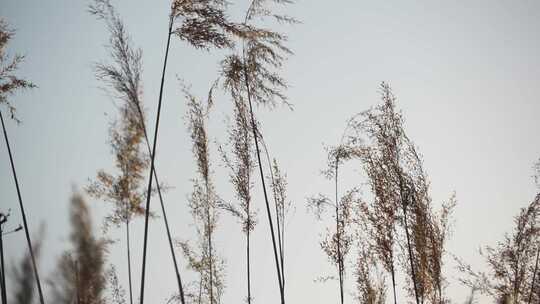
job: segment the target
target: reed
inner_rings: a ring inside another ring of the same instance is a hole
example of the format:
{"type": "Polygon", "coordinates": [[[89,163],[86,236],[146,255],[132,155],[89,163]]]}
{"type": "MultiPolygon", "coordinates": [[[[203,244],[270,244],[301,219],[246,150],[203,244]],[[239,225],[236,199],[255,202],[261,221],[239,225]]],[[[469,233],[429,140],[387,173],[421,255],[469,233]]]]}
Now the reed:
{"type": "Polygon", "coordinates": [[[333,182],[334,186],[334,196],[333,200],[329,197],[323,194],[309,198],[308,201],[308,209],[314,213],[317,219],[322,220],[324,213],[329,209],[334,211],[331,215],[332,220],[335,225],[335,229],[328,229],[325,237],[320,244],[322,249],[326,254],[330,261],[336,265],[338,275],[340,303],[345,303],[345,291],[346,259],[352,247],[354,227],[352,229],[353,219],[353,211],[355,207],[361,204],[359,197],[359,188],[353,188],[347,191],[341,197],[339,193],[339,168],[345,161],[350,159],[352,155],[351,150],[344,146],[339,146],[328,149],[327,162],[327,168],[322,172],[326,179],[333,182]]]}
{"type": "MultiPolygon", "coordinates": [[[[19,124],[21,122],[16,114],[16,107],[12,104],[8,98],[17,92],[22,90],[31,89],[36,87],[33,83],[23,78],[18,77],[15,73],[24,59],[23,55],[16,54],[13,58],[9,57],[6,50],[9,42],[13,37],[15,33],[1,17],[0,20],[0,106],[6,106],[10,114],[10,118],[19,124]]],[[[16,188],[17,195],[23,221],[26,240],[31,259],[35,278],[38,289],[39,299],[41,304],[45,304],[40,277],[37,267],[35,254],[29,232],[30,230],[23,202],[19,181],[17,177],[16,169],[7,131],[1,108],[0,110],[0,119],[5,140],[8,152],[11,169],[16,188]]]]}
{"type": "Polygon", "coordinates": [[[271,212],[268,191],[266,184],[263,164],[261,158],[260,136],[262,132],[257,127],[257,120],[254,113],[254,105],[262,105],[273,108],[278,102],[290,106],[283,91],[288,87],[285,79],[280,76],[278,72],[287,56],[293,53],[285,45],[286,35],[268,29],[256,26],[253,20],[264,20],[270,18],[283,23],[296,23],[295,19],[287,16],[273,13],[269,6],[271,4],[288,4],[293,2],[277,0],[273,1],[253,0],[247,9],[242,23],[229,27],[229,31],[232,36],[240,40],[242,46],[238,51],[242,54],[234,53],[227,56],[221,63],[223,86],[231,95],[232,99],[244,98],[247,102],[259,172],[272,244],[278,284],[280,292],[281,304],[285,303],[283,279],[278,251],[278,243],[274,226],[274,220],[271,212]]]}
{"type": "MultiPolygon", "coordinates": [[[[223,286],[221,275],[223,266],[223,262],[219,261],[214,249],[214,235],[219,215],[220,200],[216,194],[211,176],[212,174],[209,149],[209,143],[206,125],[206,121],[208,112],[204,110],[201,102],[196,98],[184,87],[184,92],[188,101],[188,110],[187,117],[189,121],[188,128],[192,142],[192,150],[197,166],[197,177],[193,180],[194,184],[194,189],[190,199],[190,205],[191,211],[198,228],[199,240],[200,238],[199,246],[201,254],[200,262],[203,266],[198,270],[207,274],[207,282],[204,282],[205,287],[208,298],[210,304],[219,303],[222,292],[223,286]]],[[[191,251],[186,243],[181,247],[189,260],[193,260],[191,251]]],[[[201,277],[201,287],[204,281],[201,277]]]]}
{"type": "Polygon", "coordinates": [[[464,261],[457,259],[458,269],[462,275],[459,281],[466,286],[477,288],[480,293],[490,296],[495,301],[513,301],[517,303],[534,302],[540,298],[537,286],[534,282],[537,270],[535,266],[537,262],[538,241],[540,237],[540,227],[538,226],[540,213],[540,194],[537,194],[528,206],[520,209],[519,213],[514,218],[514,227],[511,233],[506,233],[501,241],[494,246],[486,246],[479,251],[488,267],[488,271],[476,271],[464,261]]]}
{"type": "MultiPolygon", "coordinates": [[[[146,209],[144,226],[142,271],[141,276],[140,303],[144,303],[147,246],[148,242],[148,229],[150,213],[150,195],[152,188],[155,158],[158,137],[164,86],[169,53],[171,40],[173,35],[188,43],[188,44],[197,49],[224,48],[233,45],[226,34],[230,27],[230,25],[224,13],[225,6],[225,2],[220,0],[173,0],[171,4],[171,9],[168,20],[167,36],[158,98],[153,141],[150,156],[150,167],[145,208],[146,209]]],[[[182,294],[183,292],[180,287],[180,296],[183,304],[185,302],[182,294]]],[[[168,243],[172,249],[171,242],[168,243]]]]}
{"type": "Polygon", "coordinates": [[[78,304],[102,304],[105,300],[105,291],[107,283],[105,268],[107,240],[98,237],[94,235],[92,222],[88,206],[83,197],[75,191],[71,198],[70,214],[71,232],[70,236],[71,248],[63,253],[58,262],[57,268],[50,280],[51,290],[54,299],[54,303],[65,304],[77,303],[78,304]]]}
{"type": "MultiPolygon", "coordinates": [[[[20,261],[18,265],[13,268],[14,293],[14,303],[19,304],[33,304],[36,292],[35,280],[31,255],[28,252],[20,261]]],[[[37,237],[33,247],[35,251],[35,258],[39,261],[40,257],[45,228],[44,229],[43,224],[37,237]]]]}
{"type": "Polygon", "coordinates": [[[252,177],[255,165],[253,157],[254,153],[251,143],[252,139],[251,125],[249,119],[249,114],[245,100],[238,97],[234,102],[234,114],[228,130],[229,153],[225,147],[220,147],[221,156],[225,165],[229,170],[229,181],[233,187],[238,204],[224,204],[223,207],[240,221],[242,231],[245,235],[246,239],[246,270],[247,292],[246,303],[251,304],[252,299],[251,290],[251,262],[250,241],[251,233],[254,229],[256,224],[256,215],[252,207],[252,199],[251,190],[253,186],[252,177]]]}
{"type": "MultiPolygon", "coordinates": [[[[90,7],[90,12],[105,22],[107,28],[110,34],[109,43],[109,54],[113,63],[99,63],[95,65],[96,74],[96,78],[104,83],[109,91],[118,99],[125,104],[124,108],[124,112],[138,117],[139,123],[139,127],[142,131],[148,155],[151,154],[150,140],[147,132],[145,107],[142,101],[142,50],[133,47],[131,39],[120,17],[112,5],[109,0],[100,0],[95,2],[90,7]]],[[[155,167],[153,173],[153,177],[156,181],[156,188],[160,204],[167,235],[168,243],[175,272],[179,295],[183,300],[183,290],[182,281],[174,249],[173,242],[167,216],[161,187],[155,167]]],[[[132,303],[132,289],[130,281],[130,303],[132,303]]],[[[128,254],[128,265],[132,264],[128,254]]],[[[133,172],[137,174],[140,176],[140,172],[133,172]]],[[[131,271],[129,271],[129,276],[131,279],[131,271]]],[[[134,144],[139,144],[138,139],[134,144]]],[[[125,227],[129,227],[128,222],[125,227]]],[[[125,234],[129,237],[129,232],[125,234]]]]}

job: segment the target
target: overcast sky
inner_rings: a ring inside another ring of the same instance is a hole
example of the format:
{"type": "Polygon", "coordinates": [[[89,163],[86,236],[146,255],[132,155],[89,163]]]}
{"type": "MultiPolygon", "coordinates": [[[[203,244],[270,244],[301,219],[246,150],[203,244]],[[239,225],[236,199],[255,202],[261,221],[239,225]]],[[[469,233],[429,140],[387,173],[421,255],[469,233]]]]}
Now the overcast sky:
{"type": "MultiPolygon", "coordinates": [[[[484,266],[478,254],[478,246],[493,244],[511,229],[513,215],[532,200],[537,190],[532,179],[533,165],[540,156],[539,127],[540,97],[540,1],[313,1],[301,0],[286,12],[300,19],[303,23],[287,30],[294,54],[284,67],[283,73],[292,86],[287,93],[295,109],[278,108],[271,112],[257,108],[272,153],[288,174],[289,196],[297,210],[287,225],[287,296],[291,303],[338,303],[337,282],[315,283],[316,277],[335,273],[317,244],[325,227],[306,212],[306,198],[319,192],[331,193],[332,185],[319,174],[326,161],[324,146],[337,143],[348,117],[379,103],[378,86],[383,79],[391,84],[406,119],[406,129],[424,157],[424,166],[431,179],[431,193],[436,207],[455,190],[457,197],[454,232],[447,251],[466,260],[480,271],[484,266]]],[[[24,124],[7,123],[31,229],[36,232],[41,222],[46,224],[45,246],[40,268],[44,278],[54,267],[57,256],[69,245],[68,205],[73,186],[83,188],[100,168],[111,169],[113,159],[108,146],[108,122],[117,115],[112,100],[101,90],[93,75],[93,62],[106,59],[105,45],[108,37],[103,25],[86,12],[87,1],[59,0],[44,1],[4,0],[0,3],[0,14],[18,31],[9,49],[27,56],[19,72],[40,87],[12,97],[24,124]]],[[[177,76],[193,84],[194,92],[202,96],[215,77],[221,53],[196,52],[178,39],[173,39],[167,76],[156,166],[163,181],[173,187],[165,196],[174,235],[183,240],[192,237],[194,231],[186,203],[195,169],[184,119],[186,101],[180,92],[177,76]]],[[[144,73],[144,101],[153,122],[166,35],[169,0],[139,1],[113,0],[136,44],[143,49],[144,73]]],[[[259,183],[255,183],[255,195],[259,213],[259,223],[253,235],[253,293],[257,303],[275,303],[279,297],[259,183]]],[[[146,299],[153,303],[163,302],[176,288],[162,222],[158,219],[150,222],[150,235],[146,299]]],[[[224,215],[220,220],[216,248],[227,260],[227,286],[223,303],[236,303],[245,297],[243,241],[237,222],[224,215]]],[[[0,146],[0,209],[12,209],[11,226],[21,222],[6,147],[3,142],[0,146]]],[[[218,99],[209,130],[212,141],[224,141],[224,119],[230,114],[229,99],[218,99]]],[[[134,292],[138,295],[142,246],[142,220],[136,220],[133,230],[134,292]]],[[[23,232],[5,237],[7,263],[11,264],[26,251],[23,232]]],[[[448,293],[455,302],[462,302],[470,292],[455,280],[454,263],[447,257],[448,293]]],[[[211,150],[217,190],[224,198],[233,199],[214,145],[211,150]]],[[[111,247],[109,262],[116,264],[122,282],[126,282],[123,241],[111,247]]],[[[97,233],[107,210],[105,203],[89,200],[97,233]]],[[[344,185],[361,184],[363,180],[358,167],[350,166],[344,176],[344,185]]],[[[234,1],[234,11],[245,8],[246,1],[234,1]]],[[[121,239],[123,230],[112,229],[110,236],[121,239]]],[[[348,276],[348,291],[352,292],[352,278],[348,276]]],[[[186,281],[194,277],[183,270],[186,281]]]]}

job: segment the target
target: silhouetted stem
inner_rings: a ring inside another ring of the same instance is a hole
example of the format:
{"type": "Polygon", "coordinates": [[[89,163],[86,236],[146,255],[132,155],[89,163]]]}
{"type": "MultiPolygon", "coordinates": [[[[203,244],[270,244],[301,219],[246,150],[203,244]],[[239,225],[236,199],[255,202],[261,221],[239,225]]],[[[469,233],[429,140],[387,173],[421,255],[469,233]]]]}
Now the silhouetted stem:
{"type": "MultiPolygon", "coordinates": [[[[278,239],[279,253],[281,270],[282,282],[282,288],[284,293],[285,284],[284,261],[284,235],[283,218],[280,222],[280,216],[277,199],[277,193],[275,187],[275,183],[274,176],[272,168],[272,163],[269,154],[268,148],[265,143],[263,138],[261,138],[261,142],[264,149],[270,171],[270,175],[272,184],[274,199],[276,215],[276,219],[278,239]]],[[[283,206],[282,207],[282,214],[284,213],[283,206]]]]}
{"type": "MultiPolygon", "coordinates": [[[[281,265],[282,285],[283,292],[285,295],[285,273],[284,262],[285,258],[284,257],[285,251],[284,242],[285,244],[284,237],[285,233],[284,232],[284,217],[282,217],[281,224],[281,231],[280,250],[280,254],[281,262],[280,267],[281,265]]],[[[283,213],[286,211],[282,210],[282,214],[283,213]]]]}
{"type": "Polygon", "coordinates": [[[0,267],[2,271],[1,271],[0,275],[1,295],[2,302],[3,304],[7,304],[6,286],[5,277],[5,270],[4,257],[3,242],[3,238],[2,234],[3,232],[2,227],[3,223],[0,223],[0,267]]]}
{"type": "Polygon", "coordinates": [[[205,182],[206,192],[206,197],[208,206],[207,209],[207,236],[209,251],[209,278],[210,282],[209,286],[210,304],[214,304],[213,293],[213,263],[212,240],[212,227],[210,211],[211,211],[209,190],[208,185],[208,181],[205,182]]]}
{"type": "Polygon", "coordinates": [[[4,286],[3,288],[3,283],[1,278],[3,278],[3,272],[1,268],[3,267],[0,267],[0,298],[2,302],[0,303],[4,304],[4,299],[3,301],[4,295],[3,295],[5,288],[4,286]]]}
{"type": "Polygon", "coordinates": [[[535,285],[536,276],[538,268],[539,257],[540,253],[540,246],[537,250],[537,252],[535,266],[533,274],[533,276],[531,284],[530,292],[528,300],[528,304],[530,304],[532,299],[532,296],[535,285]]]}
{"type": "Polygon", "coordinates": [[[10,161],[12,172],[16,187],[17,194],[23,222],[25,235],[31,259],[35,278],[38,289],[39,298],[41,304],[45,303],[44,299],[40,280],[35,259],[34,251],[32,245],[31,238],[30,238],[28,225],[26,215],[23,204],[22,197],[17,177],[16,171],[10,146],[7,132],[1,111],[0,112],[0,118],[3,130],[4,137],[5,139],[10,161]]]}
{"type": "Polygon", "coordinates": [[[201,304],[202,298],[202,274],[200,279],[199,286],[198,300],[198,304],[201,304]]]}
{"type": "Polygon", "coordinates": [[[411,275],[413,283],[415,295],[416,303],[419,304],[419,298],[416,279],[415,270],[413,260],[413,256],[408,227],[408,223],[406,206],[404,201],[402,201],[402,207],[404,215],[404,227],[406,234],[407,244],[408,248],[409,258],[411,269],[411,275]]]}
{"type": "Polygon", "coordinates": [[[1,266],[0,267],[0,299],[2,300],[2,304],[4,304],[3,299],[3,291],[6,289],[3,287],[3,283],[1,278],[3,278],[3,270],[1,266]]]}
{"type": "Polygon", "coordinates": [[[391,271],[392,284],[393,290],[394,304],[397,304],[396,285],[395,276],[395,272],[393,262],[392,260],[391,271]]]}
{"type": "MultiPolygon", "coordinates": [[[[257,130],[252,106],[251,95],[249,84],[249,79],[247,74],[247,70],[244,64],[244,75],[246,84],[247,94],[249,105],[253,133],[255,144],[258,163],[261,180],[264,196],[266,207],[267,215],[269,223],[275,261],[279,287],[280,291],[281,300],[281,304],[285,304],[285,302],[281,275],[276,243],[272,218],[269,203],[267,191],[265,183],[264,175],[260,153],[257,130]]],[[[245,64],[245,56],[244,58],[244,62],[245,64]]]]}
{"type": "MultiPolygon", "coordinates": [[[[3,286],[2,280],[0,279],[0,299],[2,302],[0,303],[4,304],[3,296],[3,292],[5,288],[3,286]]],[[[0,278],[3,276],[3,272],[0,266],[0,278]]]]}
{"type": "Polygon", "coordinates": [[[336,236],[337,248],[338,268],[339,280],[340,296],[341,304],[345,303],[344,302],[343,281],[343,268],[342,263],[341,244],[340,240],[341,236],[340,234],[339,213],[338,187],[338,170],[339,158],[340,157],[336,156],[335,173],[335,201],[336,223],[336,236]]]}
{"type": "Polygon", "coordinates": [[[80,304],[81,302],[80,291],[81,285],[80,287],[79,273],[79,269],[77,261],[74,262],[75,273],[75,277],[76,285],[75,283],[76,289],[76,298],[77,302],[75,303],[80,304]]]}
{"type": "Polygon", "coordinates": [[[129,220],[127,217],[125,222],[126,230],[126,241],[127,256],[128,270],[128,274],[129,292],[130,304],[133,304],[132,280],[131,262],[130,247],[130,235],[129,224],[129,220]]]}
{"type": "MultiPolygon", "coordinates": [[[[399,192],[401,201],[401,205],[404,216],[404,227],[406,235],[407,244],[411,269],[411,275],[413,283],[414,290],[416,303],[420,304],[415,271],[413,259],[414,259],[412,248],[410,240],[410,236],[408,227],[407,208],[409,198],[404,198],[405,192],[405,187],[402,174],[403,174],[399,167],[399,155],[396,151],[394,168],[398,176],[399,182],[399,192]]],[[[393,146],[395,150],[399,149],[396,140],[394,139],[393,146]]]]}
{"type": "MultiPolygon", "coordinates": [[[[174,266],[177,281],[181,303],[185,304],[185,297],[181,278],[175,253],[171,234],[163,198],[161,188],[161,184],[159,183],[158,176],[155,166],[153,168],[153,175],[156,181],[156,185],[158,196],[160,203],[167,235],[169,246],[170,251],[174,266]]],[[[140,119],[142,126],[144,134],[145,140],[149,155],[151,155],[152,150],[150,146],[150,142],[147,131],[144,116],[141,108],[139,104],[135,103],[140,119]]]]}
{"type": "Polygon", "coordinates": [[[250,223],[249,206],[249,202],[248,205],[248,228],[246,233],[247,245],[247,254],[246,252],[247,258],[247,288],[248,298],[247,300],[248,304],[251,304],[251,288],[250,275],[251,277],[250,270],[250,223]]]}
{"type": "Polygon", "coordinates": [[[169,245],[170,250],[174,266],[180,297],[182,304],[185,304],[185,298],[180,273],[178,268],[178,264],[176,258],[173,245],[172,238],[169,226],[165,209],[163,201],[160,187],[158,179],[157,174],[154,167],[154,177],[156,180],[156,184],[160,201],[164,222],[166,229],[169,245]]]}
{"type": "Polygon", "coordinates": [[[169,22],[168,34],[162,73],[156,118],[154,136],[151,157],[151,165],[149,177],[149,182],[147,190],[145,217],[144,239],[143,244],[143,255],[142,268],[141,281],[140,300],[140,304],[144,303],[145,280],[146,264],[146,259],[148,236],[148,230],[150,210],[151,193],[152,187],[154,168],[156,149],[158,136],[159,122],[161,111],[164,82],[171,37],[172,33],[173,18],[171,14],[169,22]]]}

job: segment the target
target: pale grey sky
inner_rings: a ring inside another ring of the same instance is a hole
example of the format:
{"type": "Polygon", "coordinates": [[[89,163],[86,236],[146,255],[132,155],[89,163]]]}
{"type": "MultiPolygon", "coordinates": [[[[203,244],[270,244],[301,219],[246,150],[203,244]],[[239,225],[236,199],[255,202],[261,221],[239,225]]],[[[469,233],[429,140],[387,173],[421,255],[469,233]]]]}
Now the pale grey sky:
{"type": "MultiPolygon", "coordinates": [[[[259,109],[264,131],[273,153],[288,174],[290,198],[296,206],[296,213],[288,225],[289,236],[287,246],[288,299],[292,303],[338,303],[337,282],[315,283],[317,276],[335,273],[317,244],[324,227],[305,211],[306,197],[321,191],[331,193],[331,185],[318,174],[325,164],[324,144],[335,144],[348,117],[379,102],[377,88],[381,80],[390,81],[405,116],[408,134],[419,147],[432,182],[431,193],[436,205],[456,191],[458,202],[455,215],[455,230],[447,249],[482,270],[483,265],[477,252],[478,246],[493,244],[511,228],[512,216],[531,201],[537,189],[532,180],[532,165],[540,156],[539,127],[540,97],[540,1],[310,1],[302,0],[290,7],[289,13],[304,22],[287,31],[294,54],[282,71],[292,85],[288,93],[295,111],[279,108],[272,112],[259,109]]],[[[40,88],[12,97],[23,120],[23,125],[8,124],[24,200],[32,229],[38,229],[40,221],[47,224],[45,248],[40,267],[43,277],[52,270],[56,258],[66,246],[69,232],[67,208],[72,186],[83,187],[99,168],[111,168],[112,160],[107,143],[108,122],[115,111],[111,100],[101,91],[92,71],[93,62],[107,58],[104,48],[108,37],[103,25],[86,12],[86,1],[54,0],[49,1],[3,0],[0,4],[0,13],[18,32],[9,50],[27,55],[19,73],[37,84],[40,88]]],[[[181,239],[189,238],[194,233],[186,203],[195,169],[183,117],[186,109],[175,74],[193,84],[195,92],[202,95],[214,78],[220,53],[196,52],[175,38],[172,43],[171,58],[167,77],[156,167],[163,179],[174,188],[165,196],[174,235],[181,239]]],[[[153,120],[166,32],[169,1],[137,1],[115,0],[116,5],[137,45],[143,48],[145,101],[153,120]]],[[[147,301],[162,302],[176,289],[162,222],[157,219],[150,224],[147,301]]],[[[223,215],[217,238],[218,249],[227,260],[227,287],[223,303],[234,303],[245,297],[243,242],[235,221],[223,215]]],[[[258,198],[259,224],[254,234],[253,273],[253,291],[256,303],[275,303],[278,293],[262,201],[258,198]]],[[[0,209],[12,208],[12,223],[21,222],[5,146],[3,142],[0,149],[0,209]]],[[[224,140],[223,121],[229,111],[227,99],[220,99],[213,114],[210,135],[217,140],[224,140]]],[[[142,247],[142,219],[133,226],[134,282],[138,293],[142,247]]],[[[26,251],[22,233],[6,236],[7,260],[10,264],[26,251]]],[[[233,198],[226,176],[213,148],[215,177],[219,193],[226,198],[233,198]]],[[[453,263],[448,259],[449,293],[456,303],[462,302],[469,292],[454,279],[453,263]]],[[[126,278],[123,242],[112,247],[110,261],[116,264],[124,283],[126,278]]],[[[104,203],[91,201],[97,231],[106,210],[104,203]]],[[[363,182],[358,168],[350,167],[344,178],[347,184],[363,182]]],[[[245,1],[235,1],[235,10],[245,6],[245,1]]],[[[123,230],[117,230],[112,236],[121,238],[123,230]]],[[[348,290],[352,291],[352,278],[348,276],[348,290]]]]}

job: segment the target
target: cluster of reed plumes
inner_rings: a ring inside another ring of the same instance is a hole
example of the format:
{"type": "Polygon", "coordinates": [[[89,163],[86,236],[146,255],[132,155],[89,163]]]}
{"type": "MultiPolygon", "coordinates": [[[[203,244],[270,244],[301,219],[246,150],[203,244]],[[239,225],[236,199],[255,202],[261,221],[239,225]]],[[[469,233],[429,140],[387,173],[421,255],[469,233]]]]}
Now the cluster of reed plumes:
{"type": "Polygon", "coordinates": [[[363,302],[384,303],[387,292],[384,280],[385,274],[390,275],[393,301],[397,303],[396,272],[401,268],[406,277],[404,287],[408,295],[418,303],[446,303],[447,299],[443,292],[444,277],[441,271],[446,240],[449,233],[449,220],[456,197],[451,197],[448,203],[443,203],[440,212],[434,212],[429,192],[429,183],[416,148],[404,131],[402,114],[396,109],[396,99],[387,83],[382,83],[380,87],[382,103],[374,108],[356,115],[349,120],[341,142],[328,150],[328,167],[323,174],[335,183],[335,201],[321,194],[310,199],[309,205],[320,219],[326,206],[336,210],[332,214],[335,226],[321,243],[321,247],[338,269],[341,303],[344,303],[343,287],[346,271],[346,260],[356,247],[358,256],[354,265],[359,300],[363,302]],[[367,184],[372,198],[368,201],[358,197],[359,188],[349,190],[339,198],[339,167],[357,159],[368,180],[367,184]]]}
{"type": "MultiPolygon", "coordinates": [[[[74,190],[71,201],[71,246],[59,259],[55,270],[46,280],[47,292],[43,293],[37,265],[41,243],[32,243],[3,117],[2,124],[18,195],[29,251],[14,270],[11,303],[31,304],[39,294],[40,303],[92,304],[145,302],[145,288],[154,282],[146,280],[146,257],[149,246],[148,228],[152,220],[164,222],[177,289],[168,302],[208,304],[221,303],[226,286],[226,264],[215,241],[220,218],[230,215],[239,221],[239,230],[245,238],[245,290],[237,290],[238,301],[267,303],[270,299],[253,299],[251,286],[252,278],[257,277],[251,266],[251,243],[255,226],[264,223],[268,225],[279,294],[272,301],[287,302],[286,283],[286,220],[292,205],[287,195],[287,175],[271,155],[255,111],[257,106],[272,110],[281,105],[291,107],[286,95],[287,83],[279,71],[292,51],[286,46],[287,36],[271,29],[273,23],[296,24],[297,20],[289,16],[273,13],[272,7],[291,4],[290,0],[249,0],[242,21],[232,21],[227,14],[228,2],[220,0],[173,0],[167,23],[167,37],[156,117],[153,121],[147,115],[142,89],[142,51],[135,46],[120,16],[109,0],[93,0],[88,11],[104,23],[110,35],[107,49],[110,59],[95,64],[95,76],[116,100],[118,112],[110,123],[109,139],[114,165],[113,171],[99,170],[85,187],[84,192],[93,199],[111,204],[111,213],[104,218],[104,235],[96,235],[84,194],[74,190]],[[182,85],[183,96],[186,101],[186,117],[196,171],[192,180],[193,189],[187,203],[197,232],[194,239],[185,241],[185,231],[171,231],[165,203],[166,188],[159,179],[155,163],[167,65],[172,38],[176,38],[194,48],[209,51],[220,49],[226,54],[219,64],[216,74],[209,78],[209,90],[206,100],[192,94],[187,85],[182,85]],[[212,139],[208,127],[218,90],[230,104],[231,114],[225,145],[218,145],[218,157],[211,154],[212,139]],[[144,218],[141,279],[138,298],[134,293],[130,223],[138,217],[144,218]],[[109,239],[108,232],[111,227],[125,229],[126,265],[109,265],[107,252],[120,244],[109,239]],[[219,161],[228,171],[228,179],[236,198],[234,202],[223,201],[216,189],[213,167],[219,161]],[[126,266],[128,277],[125,283],[116,275],[116,268],[126,266]],[[160,214],[151,213],[151,201],[156,196],[160,201],[160,214]],[[194,281],[183,281],[182,275],[189,270],[194,281]],[[253,195],[253,187],[260,187],[262,194],[260,198],[253,195]],[[255,211],[263,204],[262,216],[255,211]]],[[[329,284],[336,280],[340,303],[451,303],[451,296],[446,293],[448,279],[443,271],[448,252],[446,245],[451,233],[452,212],[456,204],[456,194],[436,207],[430,196],[430,183],[417,148],[405,132],[404,119],[396,104],[396,99],[389,85],[383,82],[380,86],[381,102],[373,108],[355,115],[349,120],[337,145],[328,148],[327,165],[322,174],[336,187],[333,195],[319,194],[308,199],[307,206],[318,219],[331,223],[319,245],[337,271],[321,279],[329,284]],[[345,166],[359,166],[368,182],[358,181],[355,187],[341,192],[340,171],[345,166]],[[349,277],[353,277],[354,291],[347,290],[349,277]]],[[[467,303],[474,303],[476,293],[488,294],[496,303],[540,303],[540,285],[538,265],[540,241],[540,193],[515,219],[515,230],[494,247],[486,247],[482,254],[488,265],[488,272],[478,272],[457,257],[462,282],[473,290],[467,303]]],[[[6,47],[14,33],[0,19],[0,104],[17,122],[16,109],[8,98],[18,90],[35,88],[32,83],[14,75],[23,57],[8,58],[6,47]]]]}

